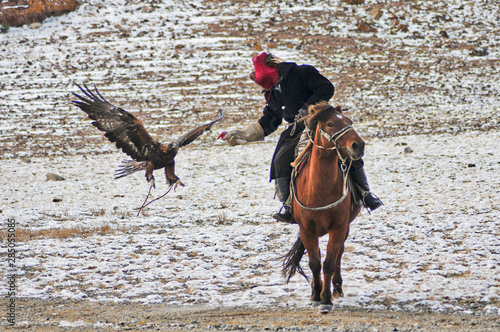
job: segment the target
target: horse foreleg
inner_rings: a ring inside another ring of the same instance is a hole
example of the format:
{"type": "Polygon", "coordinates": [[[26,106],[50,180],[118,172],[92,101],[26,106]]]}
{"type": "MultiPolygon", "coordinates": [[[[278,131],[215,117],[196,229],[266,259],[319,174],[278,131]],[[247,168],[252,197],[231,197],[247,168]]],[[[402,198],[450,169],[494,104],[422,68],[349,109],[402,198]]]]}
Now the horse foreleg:
{"type": "MultiPolygon", "coordinates": [[[[321,298],[320,303],[320,312],[324,313],[328,312],[332,310],[333,306],[331,299],[332,298],[331,287],[332,277],[334,273],[335,269],[334,253],[332,253],[330,246],[330,242],[327,248],[327,252],[323,266],[324,281],[320,297],[321,298]]],[[[331,236],[330,239],[331,242],[331,236]]]]}
{"type": "Polygon", "coordinates": [[[344,250],[344,244],[347,237],[348,231],[348,223],[346,226],[338,230],[334,233],[330,235],[330,239],[328,245],[328,255],[332,255],[330,257],[332,263],[329,269],[331,269],[332,277],[331,282],[333,286],[333,297],[339,297],[343,296],[342,284],[341,269],[341,260],[344,250]]]}
{"type": "Polygon", "coordinates": [[[331,233],[330,234],[329,240],[327,248],[327,252],[323,266],[324,279],[323,288],[321,293],[320,312],[325,313],[333,310],[331,285],[333,284],[333,296],[337,297],[342,295],[342,280],[340,270],[340,259],[344,250],[345,230],[341,229],[331,233]]]}
{"type": "Polygon", "coordinates": [[[344,246],[342,243],[342,246],[338,253],[336,258],[335,259],[336,263],[335,265],[335,269],[332,281],[333,287],[333,296],[336,297],[341,297],[345,294],[343,294],[342,286],[341,267],[341,260],[344,250],[344,246]]]}
{"type": "Polygon", "coordinates": [[[321,278],[321,255],[319,247],[319,243],[318,238],[312,235],[305,231],[301,230],[301,238],[304,245],[307,251],[309,260],[309,266],[313,275],[312,286],[312,291],[311,300],[314,306],[320,302],[321,298],[322,283],[321,278]]]}

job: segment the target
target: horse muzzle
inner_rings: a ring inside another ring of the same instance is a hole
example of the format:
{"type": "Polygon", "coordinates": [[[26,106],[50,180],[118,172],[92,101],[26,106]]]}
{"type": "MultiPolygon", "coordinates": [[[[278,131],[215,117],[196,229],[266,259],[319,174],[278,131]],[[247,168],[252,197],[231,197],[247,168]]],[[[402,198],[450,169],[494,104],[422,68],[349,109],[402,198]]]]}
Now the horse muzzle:
{"type": "Polygon", "coordinates": [[[363,157],[364,153],[365,143],[364,141],[354,141],[347,146],[347,151],[349,155],[352,160],[358,160],[363,157]]]}

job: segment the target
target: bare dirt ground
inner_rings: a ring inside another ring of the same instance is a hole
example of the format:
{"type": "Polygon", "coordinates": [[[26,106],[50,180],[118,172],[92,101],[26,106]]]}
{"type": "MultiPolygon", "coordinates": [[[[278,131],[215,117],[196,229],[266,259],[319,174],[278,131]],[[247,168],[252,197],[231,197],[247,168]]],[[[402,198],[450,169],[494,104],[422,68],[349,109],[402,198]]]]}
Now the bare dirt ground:
{"type": "Polygon", "coordinates": [[[90,331],[125,330],[177,330],[200,331],[212,330],[235,331],[473,331],[498,331],[500,327],[498,316],[479,316],[441,313],[426,311],[420,312],[386,311],[337,308],[332,314],[322,315],[312,308],[285,308],[281,307],[256,309],[244,307],[221,308],[174,306],[162,304],[115,303],[95,302],[89,305],[89,301],[47,300],[30,300],[22,299],[17,303],[19,314],[17,328],[22,330],[53,331],[58,329],[90,331]]]}

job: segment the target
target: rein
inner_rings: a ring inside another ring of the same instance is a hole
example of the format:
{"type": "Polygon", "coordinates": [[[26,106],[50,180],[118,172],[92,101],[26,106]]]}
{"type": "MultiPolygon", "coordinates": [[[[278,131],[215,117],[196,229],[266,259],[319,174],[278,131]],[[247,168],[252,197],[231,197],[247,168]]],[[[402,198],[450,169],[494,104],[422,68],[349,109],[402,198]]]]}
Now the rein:
{"type": "MultiPolygon", "coordinates": [[[[311,136],[309,131],[307,132],[309,139],[316,147],[326,150],[336,150],[338,156],[341,161],[342,162],[340,166],[343,176],[343,195],[336,201],[330,204],[324,206],[316,207],[308,207],[304,205],[300,202],[296,196],[296,192],[294,182],[292,179],[291,183],[291,188],[293,197],[298,204],[301,208],[310,211],[322,211],[330,209],[342,203],[347,196],[348,191],[347,186],[347,180],[348,174],[352,164],[352,160],[349,158],[349,165],[345,164],[348,158],[343,158],[340,153],[341,148],[337,142],[341,137],[349,131],[354,129],[349,125],[337,132],[332,135],[330,135],[323,130],[321,128],[318,123],[318,129],[321,135],[327,139],[330,142],[334,143],[334,146],[330,148],[326,148],[320,145],[315,144],[311,136]]],[[[294,168],[293,172],[296,173],[296,168],[294,168]]]]}

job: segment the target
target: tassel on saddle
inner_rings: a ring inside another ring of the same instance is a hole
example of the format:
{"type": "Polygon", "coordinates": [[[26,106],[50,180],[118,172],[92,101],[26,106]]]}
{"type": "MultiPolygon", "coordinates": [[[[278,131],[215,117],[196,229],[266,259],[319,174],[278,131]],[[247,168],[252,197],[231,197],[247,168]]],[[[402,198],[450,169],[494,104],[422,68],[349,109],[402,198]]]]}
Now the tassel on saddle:
{"type": "Polygon", "coordinates": [[[300,164],[302,163],[302,162],[305,158],[311,148],[312,148],[313,144],[311,141],[309,141],[305,148],[302,150],[296,158],[291,164],[292,167],[295,168],[300,164]]]}

